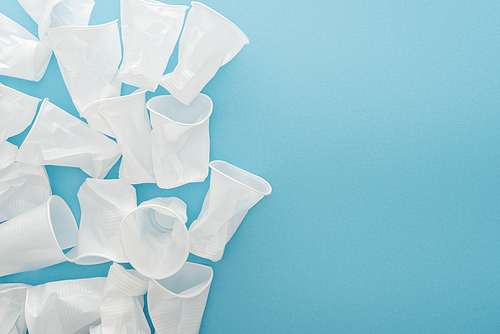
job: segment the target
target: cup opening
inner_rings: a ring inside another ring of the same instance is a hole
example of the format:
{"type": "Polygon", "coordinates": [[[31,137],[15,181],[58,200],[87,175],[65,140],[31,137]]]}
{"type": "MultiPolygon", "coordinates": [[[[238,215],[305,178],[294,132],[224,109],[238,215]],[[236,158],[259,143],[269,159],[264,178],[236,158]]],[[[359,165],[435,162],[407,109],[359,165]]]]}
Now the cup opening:
{"type": "Polygon", "coordinates": [[[267,181],[260,177],[228,163],[223,161],[213,161],[209,164],[213,171],[215,171],[233,180],[254,191],[263,195],[268,195],[273,191],[270,185],[267,181]]]}
{"type": "Polygon", "coordinates": [[[206,286],[210,284],[213,276],[213,271],[211,267],[203,265],[187,262],[176,274],[170,277],[156,281],[160,286],[169,291],[180,296],[189,297],[197,295],[205,290],[206,286]]]}
{"type": "Polygon", "coordinates": [[[163,116],[176,123],[184,125],[191,125],[189,126],[200,124],[210,117],[213,109],[213,104],[211,99],[205,94],[198,94],[192,102],[188,105],[184,104],[171,95],[158,96],[149,100],[147,105],[148,109],[162,116],[163,116]]]}
{"type": "Polygon", "coordinates": [[[49,198],[48,204],[49,218],[55,238],[61,250],[64,250],[76,246],[78,242],[78,228],[72,212],[64,200],[58,196],[53,196],[49,198]]]}

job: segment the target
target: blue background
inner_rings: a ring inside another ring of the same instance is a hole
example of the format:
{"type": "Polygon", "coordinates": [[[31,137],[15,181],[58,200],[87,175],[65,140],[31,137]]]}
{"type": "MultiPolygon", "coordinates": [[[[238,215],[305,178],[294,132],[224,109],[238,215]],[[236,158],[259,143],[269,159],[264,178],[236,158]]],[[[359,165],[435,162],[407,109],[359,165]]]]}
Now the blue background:
{"type": "MultiPolygon", "coordinates": [[[[215,274],[200,333],[500,333],[500,228],[499,224],[500,180],[500,2],[494,1],[307,1],[298,2],[208,0],[204,2],[236,23],[250,37],[250,43],[202,90],[214,100],[214,111],[210,119],[211,159],[222,159],[265,178],[273,187],[273,191],[250,211],[228,246],[222,260],[215,264],[192,255],[189,260],[212,265],[215,274]]],[[[77,116],[54,56],[46,73],[39,83],[0,76],[1,83],[40,98],[49,97],[51,102],[77,116]]],[[[0,278],[0,282],[40,283],[57,280],[106,275],[110,264],[89,267],[65,263],[50,268],[0,278]]],[[[188,225],[197,217],[209,184],[208,179],[202,184],[192,184],[166,191],[149,184],[136,186],[139,202],[158,196],[178,196],[188,204],[188,225]]],[[[80,211],[76,194],[86,175],[76,168],[47,167],[53,192],[66,200],[79,221],[80,211]]],[[[37,26],[15,0],[2,0],[0,10],[36,35],[37,26]]],[[[90,24],[100,24],[119,18],[119,1],[97,0],[90,24]]],[[[166,70],[171,72],[178,61],[175,51],[166,70]]],[[[19,146],[28,131],[10,140],[19,146]]],[[[116,178],[119,170],[116,165],[107,177],[116,178]]],[[[146,97],[167,93],[162,87],[146,97]]],[[[124,86],[123,93],[130,93],[134,88],[124,86]]],[[[190,4],[181,0],[175,4],[190,4]]]]}

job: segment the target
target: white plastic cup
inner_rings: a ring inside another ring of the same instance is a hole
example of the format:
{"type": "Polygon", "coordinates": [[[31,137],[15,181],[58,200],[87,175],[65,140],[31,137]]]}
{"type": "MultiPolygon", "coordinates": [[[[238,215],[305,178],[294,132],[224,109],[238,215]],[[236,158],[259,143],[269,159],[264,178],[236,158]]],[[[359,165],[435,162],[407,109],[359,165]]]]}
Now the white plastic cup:
{"type": "Polygon", "coordinates": [[[176,99],[187,105],[196,97],[217,72],[219,68],[228,62],[241,50],[244,45],[249,44],[249,39],[236,25],[212,9],[201,3],[193,1],[179,43],[179,49],[178,64],[172,73],[167,74],[160,79],[159,84],[169,91],[176,99]]]}
{"type": "Polygon", "coordinates": [[[116,143],[102,134],[92,129],[85,123],[45,99],[41,106],[37,117],[29,133],[19,149],[16,160],[33,166],[48,165],[57,165],[80,168],[91,177],[104,178],[120,157],[120,151],[116,143]]]}
{"type": "Polygon", "coordinates": [[[78,239],[78,227],[70,209],[63,199],[58,196],[52,195],[46,203],[0,224],[0,267],[0,276],[45,268],[68,260],[63,250],[76,246],[78,239]]]}
{"type": "Polygon", "coordinates": [[[0,222],[10,219],[30,210],[46,202],[52,194],[50,183],[46,170],[43,166],[32,166],[21,163],[14,163],[0,171],[0,222]]]}
{"type": "Polygon", "coordinates": [[[205,199],[199,216],[191,225],[189,229],[191,245],[190,252],[198,256],[209,259],[215,262],[221,260],[226,245],[236,231],[249,210],[266,195],[270,194],[272,189],[269,183],[262,178],[223,161],[210,161],[211,172],[210,187],[205,199]]]}
{"type": "Polygon", "coordinates": [[[100,304],[103,297],[104,289],[106,282],[106,277],[96,277],[92,278],[51,282],[44,284],[32,287],[28,290],[26,304],[26,323],[30,334],[67,334],[71,333],[78,334],[85,334],[89,333],[89,328],[99,324],[101,315],[100,310],[100,304]]]}
{"type": "Polygon", "coordinates": [[[113,334],[118,333],[151,334],[150,328],[143,310],[144,302],[144,295],[147,291],[148,287],[148,279],[139,274],[134,270],[128,270],[118,264],[114,263],[110,268],[107,279],[103,298],[100,305],[101,315],[101,325],[90,329],[90,334],[113,334]]]}
{"type": "Polygon", "coordinates": [[[189,235],[185,224],[187,220],[186,211],[186,204],[178,198],[172,197],[168,198],[156,198],[142,203],[124,218],[120,226],[120,238],[123,249],[131,265],[142,275],[150,278],[161,279],[175,274],[185,263],[189,254],[189,235]]]}
{"type": "Polygon", "coordinates": [[[10,137],[18,134],[25,130],[31,123],[35,115],[40,99],[23,93],[0,83],[0,143],[10,137]]]}
{"type": "Polygon", "coordinates": [[[209,292],[213,276],[213,271],[211,267],[206,266],[199,264],[187,262],[180,271],[173,276],[160,280],[151,279],[149,282],[148,293],[148,307],[149,313],[157,334],[173,334],[178,333],[191,334],[195,334],[199,332],[200,327],[209,292]]]}
{"type": "Polygon", "coordinates": [[[0,75],[4,75],[17,78],[38,82],[44,75],[50,61],[52,51],[44,46],[41,42],[24,28],[6,16],[0,13],[0,75]]]}
{"type": "Polygon", "coordinates": [[[121,57],[121,51],[120,38],[117,20],[105,24],[92,26],[64,26],[47,29],[47,33],[62,74],[64,81],[75,106],[80,114],[92,103],[101,99],[119,96],[121,91],[121,83],[116,78],[121,57]]]}
{"type": "Polygon", "coordinates": [[[110,98],[100,100],[92,104],[83,111],[82,116],[86,118],[90,126],[96,130],[116,138],[118,146],[123,156],[120,167],[119,178],[131,184],[148,183],[154,183],[155,181],[151,151],[151,127],[149,118],[146,109],[145,90],[138,90],[129,95],[110,98]]]}
{"type": "Polygon", "coordinates": [[[206,94],[199,94],[190,104],[186,106],[170,95],[157,96],[149,100],[147,106],[150,111],[151,123],[153,128],[152,133],[152,152],[155,177],[159,187],[168,189],[192,182],[203,182],[208,175],[208,168],[210,148],[209,127],[209,120],[213,107],[212,101],[206,94]]]}
{"type": "Polygon", "coordinates": [[[175,5],[169,5],[153,0],[120,0],[122,37],[124,48],[123,59],[117,78],[127,84],[152,91],[156,90],[160,78],[165,70],[181,31],[187,6],[175,5]]]}
{"type": "Polygon", "coordinates": [[[11,334],[25,334],[27,329],[25,318],[25,304],[28,285],[17,283],[12,284],[0,284],[0,333],[11,334]]]}
{"type": "Polygon", "coordinates": [[[122,220],[128,213],[137,207],[136,191],[133,186],[118,179],[106,180],[88,178],[82,185],[78,192],[78,198],[81,210],[81,215],[78,238],[78,247],[76,247],[66,254],[73,261],[78,264],[85,265],[90,265],[102,263],[110,261],[121,262],[128,262],[121,245],[119,235],[119,227],[122,220]]]}

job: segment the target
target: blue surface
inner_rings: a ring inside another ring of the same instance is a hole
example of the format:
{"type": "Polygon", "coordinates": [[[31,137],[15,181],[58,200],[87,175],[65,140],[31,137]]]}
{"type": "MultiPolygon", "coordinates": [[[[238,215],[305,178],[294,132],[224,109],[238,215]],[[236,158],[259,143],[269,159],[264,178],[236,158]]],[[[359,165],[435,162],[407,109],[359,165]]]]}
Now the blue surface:
{"type": "MultiPolygon", "coordinates": [[[[500,333],[500,170],[500,2],[494,1],[376,1],[308,1],[292,2],[211,0],[204,2],[236,23],[250,37],[250,43],[202,90],[214,100],[214,111],[211,117],[211,159],[222,159],[265,178],[274,190],[251,210],[226,249],[223,259],[216,264],[191,255],[189,260],[212,265],[215,274],[200,333],[500,333]]],[[[45,77],[38,83],[0,76],[0,82],[40,98],[46,97],[73,115],[77,115],[53,56],[45,77]]],[[[0,282],[44,283],[48,281],[106,275],[110,264],[88,267],[65,263],[50,268],[0,278],[0,282]]],[[[149,184],[136,186],[139,202],[158,196],[178,196],[188,204],[188,225],[197,217],[210,182],[192,184],[168,191],[149,184]]],[[[87,175],[74,168],[47,167],[54,193],[67,200],[78,221],[80,214],[76,193],[87,175]]],[[[97,0],[90,24],[106,23],[119,17],[119,1],[97,0]]],[[[15,0],[2,0],[0,11],[36,34],[36,25],[15,0]]],[[[172,71],[178,59],[175,51],[166,72],[172,71]]],[[[19,146],[28,131],[10,140],[19,146]]],[[[117,165],[108,177],[117,178],[117,165]]],[[[159,88],[151,97],[167,91],[159,88]]]]}

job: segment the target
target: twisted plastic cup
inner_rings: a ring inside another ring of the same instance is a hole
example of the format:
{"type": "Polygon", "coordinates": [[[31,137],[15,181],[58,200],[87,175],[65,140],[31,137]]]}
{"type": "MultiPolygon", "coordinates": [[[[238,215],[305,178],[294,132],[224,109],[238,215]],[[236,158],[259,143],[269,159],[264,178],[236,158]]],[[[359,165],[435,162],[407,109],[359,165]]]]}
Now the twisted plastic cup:
{"type": "Polygon", "coordinates": [[[25,304],[28,285],[17,283],[12,284],[0,284],[0,333],[13,334],[25,334],[27,329],[25,318],[25,304]]]}

